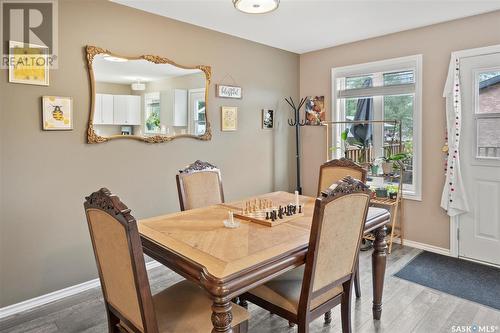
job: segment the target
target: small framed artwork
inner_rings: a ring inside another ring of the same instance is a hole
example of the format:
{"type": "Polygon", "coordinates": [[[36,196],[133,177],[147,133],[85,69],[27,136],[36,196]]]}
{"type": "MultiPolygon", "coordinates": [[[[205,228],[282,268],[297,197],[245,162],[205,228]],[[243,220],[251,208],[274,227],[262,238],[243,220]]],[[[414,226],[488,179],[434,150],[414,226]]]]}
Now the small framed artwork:
{"type": "Polygon", "coordinates": [[[272,130],[274,127],[274,110],[267,109],[263,109],[262,112],[262,129],[272,130]]]}
{"type": "Polygon", "coordinates": [[[238,86],[234,86],[217,84],[216,87],[216,97],[223,98],[242,99],[242,88],[238,86]]]}
{"type": "Polygon", "coordinates": [[[73,130],[73,101],[71,97],[43,96],[42,98],[43,126],[43,130],[73,130]]]}
{"type": "Polygon", "coordinates": [[[48,51],[47,47],[40,46],[33,44],[26,44],[21,42],[9,41],[9,68],[9,83],[15,83],[48,86],[49,84],[49,72],[48,51]]]}
{"type": "Polygon", "coordinates": [[[225,106],[221,107],[221,130],[224,131],[236,131],[237,129],[237,107],[223,107],[225,106]]]}
{"type": "Polygon", "coordinates": [[[326,114],[325,109],[324,96],[308,96],[305,105],[305,111],[306,125],[321,125],[322,122],[326,120],[326,114]]]}

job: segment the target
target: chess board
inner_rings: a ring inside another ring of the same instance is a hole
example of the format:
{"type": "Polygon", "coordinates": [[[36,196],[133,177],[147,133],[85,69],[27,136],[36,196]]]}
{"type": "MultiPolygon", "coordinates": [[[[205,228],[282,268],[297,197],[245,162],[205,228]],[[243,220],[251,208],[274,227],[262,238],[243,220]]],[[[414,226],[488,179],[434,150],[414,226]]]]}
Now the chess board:
{"type": "Polygon", "coordinates": [[[236,208],[234,212],[234,217],[240,219],[249,221],[271,227],[294,220],[295,219],[304,216],[303,208],[301,205],[299,213],[299,207],[296,207],[294,213],[286,214],[286,210],[289,206],[291,211],[293,207],[295,207],[294,203],[288,202],[276,202],[271,200],[267,200],[253,199],[255,200],[250,200],[240,203],[236,208]],[[280,206],[282,210],[282,214],[279,214],[280,206]],[[275,218],[271,217],[274,211],[275,218]]]}

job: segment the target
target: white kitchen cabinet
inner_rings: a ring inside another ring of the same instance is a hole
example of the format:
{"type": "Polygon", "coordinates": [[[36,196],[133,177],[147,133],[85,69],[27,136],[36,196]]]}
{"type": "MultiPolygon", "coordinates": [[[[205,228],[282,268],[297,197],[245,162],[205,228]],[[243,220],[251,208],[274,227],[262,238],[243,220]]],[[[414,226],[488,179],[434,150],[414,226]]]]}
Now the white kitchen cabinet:
{"type": "Polygon", "coordinates": [[[93,124],[102,124],[102,94],[96,94],[95,96],[94,105],[93,124]]]}
{"type": "Polygon", "coordinates": [[[116,125],[141,125],[141,97],[133,95],[113,95],[113,123],[116,125]]]}
{"type": "Polygon", "coordinates": [[[113,95],[107,94],[96,94],[94,113],[93,122],[95,124],[113,124],[113,95]]]}
{"type": "Polygon", "coordinates": [[[113,106],[113,111],[114,109],[113,116],[114,116],[113,123],[116,125],[123,125],[127,124],[127,95],[114,95],[113,98],[114,103],[113,106]]]}
{"type": "Polygon", "coordinates": [[[174,103],[173,122],[173,126],[177,126],[184,127],[188,125],[188,94],[187,90],[183,89],[174,89],[174,103]]]}
{"type": "Polygon", "coordinates": [[[128,96],[128,120],[130,125],[140,125],[141,123],[141,96],[137,96],[132,95],[128,96]]]}
{"type": "Polygon", "coordinates": [[[113,116],[114,111],[113,100],[113,95],[107,94],[102,94],[101,97],[101,116],[102,124],[112,124],[114,123],[113,116]]]}

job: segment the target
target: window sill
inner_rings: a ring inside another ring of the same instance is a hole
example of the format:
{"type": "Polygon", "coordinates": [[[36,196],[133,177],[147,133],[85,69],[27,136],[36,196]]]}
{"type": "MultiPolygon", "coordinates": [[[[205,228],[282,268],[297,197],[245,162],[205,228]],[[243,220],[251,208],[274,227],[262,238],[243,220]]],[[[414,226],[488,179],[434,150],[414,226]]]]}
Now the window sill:
{"type": "Polygon", "coordinates": [[[417,194],[414,192],[409,192],[403,191],[403,199],[408,200],[417,201],[421,202],[422,201],[422,197],[421,194],[417,194]]]}

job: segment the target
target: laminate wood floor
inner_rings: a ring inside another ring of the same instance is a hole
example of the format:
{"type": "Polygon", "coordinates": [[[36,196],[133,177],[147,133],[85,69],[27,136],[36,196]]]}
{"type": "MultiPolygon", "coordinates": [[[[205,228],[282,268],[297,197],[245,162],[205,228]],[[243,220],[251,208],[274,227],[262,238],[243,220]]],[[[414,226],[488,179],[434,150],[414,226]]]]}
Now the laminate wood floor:
{"type": "MultiPolygon", "coordinates": [[[[374,321],[371,314],[371,251],[361,252],[360,261],[362,297],[353,301],[353,332],[380,332],[395,333],[418,332],[426,333],[437,332],[467,332],[456,330],[461,326],[484,325],[489,326],[491,330],[483,332],[500,332],[500,311],[496,310],[406,281],[392,276],[396,272],[421,251],[416,249],[395,245],[392,254],[388,256],[388,262],[385,283],[382,320],[374,321]]],[[[85,292],[0,321],[0,332],[8,333],[97,332],[108,332],[100,287],[85,292]]],[[[275,333],[296,332],[296,328],[288,328],[288,321],[250,304],[251,318],[249,324],[249,332],[262,333],[275,333]]],[[[183,278],[164,267],[157,267],[148,272],[153,294],[183,278]]],[[[311,324],[311,333],[328,333],[341,332],[340,307],[333,309],[333,319],[331,325],[324,325],[322,317],[311,324]]]]}

